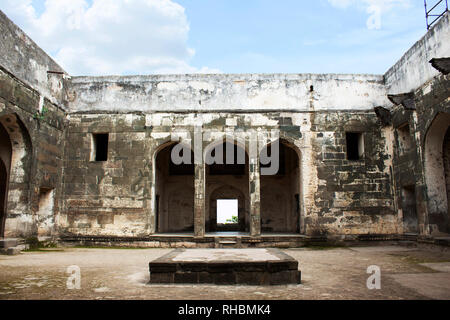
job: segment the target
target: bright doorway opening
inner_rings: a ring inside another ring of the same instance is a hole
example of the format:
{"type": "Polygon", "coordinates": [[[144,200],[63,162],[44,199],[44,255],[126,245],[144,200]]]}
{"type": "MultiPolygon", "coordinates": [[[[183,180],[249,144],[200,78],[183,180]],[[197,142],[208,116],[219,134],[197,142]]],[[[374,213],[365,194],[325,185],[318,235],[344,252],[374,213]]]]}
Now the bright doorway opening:
{"type": "Polygon", "coordinates": [[[239,223],[238,216],[238,199],[220,199],[218,200],[217,201],[217,224],[229,225],[230,224],[237,224],[239,223]]]}

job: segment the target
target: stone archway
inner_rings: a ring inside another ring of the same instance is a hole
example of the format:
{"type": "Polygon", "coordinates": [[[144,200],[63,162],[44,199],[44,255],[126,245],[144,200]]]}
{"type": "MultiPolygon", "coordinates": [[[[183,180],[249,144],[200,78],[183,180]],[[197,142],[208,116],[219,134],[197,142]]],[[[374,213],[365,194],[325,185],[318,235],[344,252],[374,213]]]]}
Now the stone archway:
{"type": "Polygon", "coordinates": [[[450,185],[449,178],[450,172],[445,169],[450,167],[446,160],[450,157],[449,143],[450,114],[446,113],[439,113],[435,118],[429,128],[426,135],[424,152],[425,164],[425,177],[427,190],[428,210],[428,222],[431,232],[449,232],[449,208],[448,189],[447,185],[450,185]]]}
{"type": "Polygon", "coordinates": [[[244,146],[238,141],[230,139],[224,139],[212,144],[205,149],[205,158],[210,157],[215,158],[214,163],[205,165],[206,195],[206,207],[205,228],[206,232],[224,231],[237,232],[250,232],[250,221],[249,214],[250,210],[249,181],[249,164],[247,151],[244,146]],[[238,200],[238,224],[233,226],[217,226],[217,200],[238,200]],[[221,150],[221,154],[217,150],[221,150]]]}
{"type": "MultiPolygon", "coordinates": [[[[262,233],[268,233],[272,232],[279,233],[300,233],[301,203],[302,196],[300,186],[301,182],[300,161],[300,156],[296,147],[291,145],[283,139],[279,139],[279,165],[278,172],[273,175],[261,175],[260,179],[261,183],[261,229],[262,233]]],[[[262,150],[269,155],[273,151],[270,144],[262,150]]],[[[262,163],[261,168],[265,167],[262,163]]]]}
{"type": "Polygon", "coordinates": [[[171,156],[172,150],[181,144],[169,142],[160,147],[156,154],[154,159],[155,181],[156,182],[155,189],[154,205],[155,211],[155,231],[159,233],[170,233],[183,232],[193,233],[194,229],[194,173],[193,154],[191,150],[191,163],[175,164],[172,160],[171,156]]]}
{"type": "Polygon", "coordinates": [[[450,234],[450,128],[449,126],[445,135],[443,147],[443,151],[444,171],[446,188],[447,200],[447,215],[446,232],[450,234]]]}
{"type": "Polygon", "coordinates": [[[6,214],[6,201],[5,201],[7,197],[7,187],[8,173],[6,169],[6,167],[2,160],[0,158],[0,238],[2,238],[4,233],[4,229],[6,214]]]}
{"type": "Polygon", "coordinates": [[[0,237],[4,237],[5,226],[5,222],[7,215],[7,209],[8,189],[10,169],[12,154],[12,148],[10,138],[8,133],[2,124],[0,122],[0,237]]]}
{"type": "Polygon", "coordinates": [[[5,237],[19,237],[32,232],[34,222],[30,217],[32,213],[30,203],[31,205],[30,196],[31,198],[30,182],[32,178],[31,170],[32,164],[31,160],[32,156],[32,147],[31,138],[26,127],[16,113],[5,114],[0,116],[0,124],[4,130],[3,135],[7,138],[2,138],[2,141],[9,141],[10,145],[10,157],[8,161],[3,161],[6,167],[8,175],[5,199],[5,205],[3,235],[5,237]]]}

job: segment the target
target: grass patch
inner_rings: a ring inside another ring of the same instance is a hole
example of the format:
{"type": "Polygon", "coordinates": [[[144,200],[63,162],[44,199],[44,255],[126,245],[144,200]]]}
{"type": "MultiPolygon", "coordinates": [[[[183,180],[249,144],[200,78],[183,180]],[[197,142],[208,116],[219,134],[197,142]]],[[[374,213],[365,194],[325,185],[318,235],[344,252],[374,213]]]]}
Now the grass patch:
{"type": "Polygon", "coordinates": [[[450,262],[450,259],[446,259],[430,257],[420,257],[409,255],[393,255],[391,256],[396,256],[400,258],[403,261],[407,263],[413,264],[430,263],[435,263],[450,262]]]}
{"type": "Polygon", "coordinates": [[[315,251],[319,251],[332,250],[344,248],[339,246],[338,247],[334,246],[306,246],[305,248],[315,251]]]}
{"type": "Polygon", "coordinates": [[[331,245],[321,244],[307,243],[303,248],[309,249],[311,250],[315,250],[319,251],[320,250],[333,250],[338,249],[347,248],[345,245],[341,244],[329,244],[331,245]]]}
{"type": "MultiPolygon", "coordinates": [[[[82,249],[113,249],[132,250],[142,250],[151,249],[153,248],[137,247],[131,247],[113,246],[86,246],[78,245],[76,246],[72,246],[67,248],[82,249]]],[[[158,249],[157,247],[156,249],[158,249]]]]}
{"type": "Polygon", "coordinates": [[[39,241],[38,238],[34,237],[30,237],[30,238],[25,239],[25,245],[26,243],[29,247],[29,248],[25,250],[22,251],[27,252],[39,252],[46,251],[44,252],[55,251],[63,251],[62,249],[58,249],[57,243],[56,242],[48,241],[39,241]]]}
{"type": "Polygon", "coordinates": [[[24,252],[61,252],[66,251],[62,248],[32,248],[28,249],[22,251],[24,252]]]}

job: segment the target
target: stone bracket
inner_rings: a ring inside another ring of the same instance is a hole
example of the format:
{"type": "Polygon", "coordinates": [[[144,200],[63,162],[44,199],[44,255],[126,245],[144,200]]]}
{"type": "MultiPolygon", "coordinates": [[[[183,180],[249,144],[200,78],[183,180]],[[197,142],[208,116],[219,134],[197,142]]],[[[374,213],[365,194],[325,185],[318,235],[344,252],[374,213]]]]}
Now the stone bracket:
{"type": "Polygon", "coordinates": [[[392,124],[392,116],[390,110],[386,108],[379,106],[380,107],[375,107],[374,110],[376,114],[383,126],[388,126],[392,124]]]}
{"type": "Polygon", "coordinates": [[[401,105],[407,110],[416,110],[415,102],[414,98],[414,94],[415,93],[412,92],[408,93],[404,93],[400,94],[390,95],[387,96],[390,101],[394,104],[397,105],[401,105]]]}
{"type": "Polygon", "coordinates": [[[450,73],[450,58],[446,57],[447,58],[434,58],[429,61],[432,65],[432,66],[443,74],[446,75],[450,73]]]}

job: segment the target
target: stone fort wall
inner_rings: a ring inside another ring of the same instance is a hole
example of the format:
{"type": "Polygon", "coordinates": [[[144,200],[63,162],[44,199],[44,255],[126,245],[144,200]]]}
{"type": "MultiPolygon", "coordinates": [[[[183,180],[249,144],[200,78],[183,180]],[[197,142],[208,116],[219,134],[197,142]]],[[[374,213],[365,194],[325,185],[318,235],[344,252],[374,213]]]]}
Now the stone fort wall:
{"type": "Polygon", "coordinates": [[[5,230],[6,236],[70,236],[143,237],[164,231],[185,231],[201,238],[210,230],[214,221],[213,198],[219,196],[242,197],[243,230],[253,236],[274,232],[294,233],[315,236],[331,235],[398,234],[410,230],[405,218],[415,206],[418,230],[409,231],[423,234],[446,230],[448,204],[436,186],[437,197],[430,192],[432,182],[427,182],[427,173],[433,172],[433,161],[425,147],[428,133],[439,114],[448,113],[449,76],[436,71],[427,61],[432,58],[450,57],[448,13],[384,75],[284,74],[256,75],[160,75],[150,76],[70,77],[30,39],[2,13],[0,13],[1,44],[0,51],[0,121],[17,147],[10,152],[14,160],[8,194],[5,230]],[[248,161],[242,175],[213,176],[206,164],[194,164],[191,173],[178,176],[167,174],[169,167],[162,155],[171,142],[171,136],[179,131],[192,136],[201,132],[203,149],[222,136],[242,135],[248,161]],[[260,175],[259,154],[252,155],[249,146],[255,132],[268,132],[276,130],[287,153],[286,173],[270,178],[260,175]],[[95,134],[108,134],[107,161],[94,161],[95,134]],[[358,133],[359,160],[349,159],[348,133],[358,133]],[[404,93],[412,94],[413,105],[391,98],[404,93]],[[404,151],[405,124],[412,139],[404,151]],[[386,117],[380,117],[375,108],[386,110],[386,117]]]}

